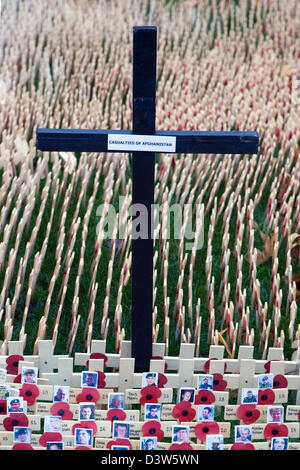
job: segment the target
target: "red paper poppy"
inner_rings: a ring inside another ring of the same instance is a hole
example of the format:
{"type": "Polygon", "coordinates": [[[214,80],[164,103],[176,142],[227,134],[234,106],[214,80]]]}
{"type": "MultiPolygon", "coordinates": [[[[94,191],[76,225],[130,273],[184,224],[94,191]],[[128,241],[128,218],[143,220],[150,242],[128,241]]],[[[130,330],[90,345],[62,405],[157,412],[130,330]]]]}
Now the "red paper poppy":
{"type": "Polygon", "coordinates": [[[107,421],[111,421],[113,424],[113,421],[121,421],[125,420],[127,416],[125,411],[121,409],[110,409],[107,413],[107,417],[104,419],[107,421]]]}
{"type": "Polygon", "coordinates": [[[265,426],[264,431],[264,437],[269,440],[273,438],[274,437],[287,437],[288,435],[288,428],[285,424],[275,423],[269,423],[265,426]]]}
{"type": "Polygon", "coordinates": [[[193,446],[187,443],[177,444],[178,443],[174,443],[170,445],[169,450],[181,450],[185,451],[189,450],[193,450],[193,446]]]}
{"type": "Polygon", "coordinates": [[[16,376],[13,381],[13,383],[21,383],[21,377],[22,379],[21,374],[20,374],[16,375],[16,376]]]}
{"type": "Polygon", "coordinates": [[[18,367],[19,361],[24,361],[24,357],[20,355],[10,355],[6,360],[6,365],[7,363],[6,369],[9,374],[16,375],[18,374],[18,367]]]}
{"type": "Polygon", "coordinates": [[[93,450],[89,447],[85,446],[78,446],[73,449],[75,450],[93,450]]]}
{"type": "Polygon", "coordinates": [[[39,395],[39,390],[37,386],[33,384],[23,384],[22,388],[20,390],[20,396],[24,398],[29,406],[34,404],[36,400],[36,399],[39,395]]]}
{"type": "Polygon", "coordinates": [[[77,403],[86,402],[91,402],[95,403],[99,400],[100,396],[100,395],[97,389],[96,388],[88,387],[83,387],[81,393],[76,396],[76,399],[77,403]]]}
{"type": "Polygon", "coordinates": [[[181,401],[175,405],[172,411],[172,416],[177,419],[178,419],[180,423],[183,422],[188,422],[192,421],[196,414],[196,410],[193,408],[191,403],[189,402],[181,401]]]}
{"type": "Polygon", "coordinates": [[[222,374],[216,373],[214,374],[213,375],[213,390],[216,391],[223,391],[226,389],[227,385],[227,381],[223,380],[223,378],[222,374]]]}
{"type": "Polygon", "coordinates": [[[125,446],[129,447],[130,450],[132,450],[132,446],[129,440],[127,439],[118,439],[110,441],[109,441],[106,446],[107,449],[111,450],[111,447],[114,446],[125,446]]]}
{"type": "Polygon", "coordinates": [[[199,405],[210,404],[214,403],[216,399],[214,393],[208,390],[200,389],[195,397],[195,404],[199,405]]]}
{"type": "Polygon", "coordinates": [[[68,403],[63,403],[60,402],[53,404],[50,409],[50,414],[56,416],[61,416],[62,420],[72,420],[73,416],[73,412],[70,409],[70,407],[68,403]]]}
{"type": "Polygon", "coordinates": [[[22,413],[10,413],[9,417],[4,418],[3,423],[3,425],[6,431],[12,431],[15,426],[27,427],[29,422],[27,417],[26,414],[22,413]]]}
{"type": "Polygon", "coordinates": [[[236,414],[238,419],[242,420],[244,424],[249,424],[253,423],[258,419],[260,415],[260,411],[256,408],[256,404],[241,404],[238,408],[236,414]]]}
{"type": "MultiPolygon", "coordinates": [[[[90,355],[90,359],[103,359],[104,361],[104,370],[105,370],[107,366],[106,363],[108,359],[108,358],[105,354],[99,353],[93,353],[90,355]]],[[[86,363],[87,370],[89,370],[89,359],[86,363]]]]}
{"type": "Polygon", "coordinates": [[[58,442],[62,441],[62,434],[57,432],[44,432],[41,436],[39,440],[40,445],[44,447],[48,446],[47,445],[47,442],[58,442]]]}
{"type": "Polygon", "coordinates": [[[209,422],[204,422],[198,423],[195,427],[194,432],[197,438],[202,441],[205,441],[208,434],[219,434],[219,426],[217,422],[215,421],[211,421],[209,422]]]}
{"type": "Polygon", "coordinates": [[[150,386],[143,387],[140,391],[141,396],[140,398],[140,402],[143,406],[146,403],[158,403],[158,399],[161,395],[161,391],[158,387],[153,385],[148,385],[150,386]]]}
{"type": "Polygon", "coordinates": [[[164,436],[164,432],[161,428],[161,423],[158,421],[152,420],[154,421],[149,421],[143,424],[142,429],[143,437],[157,437],[157,441],[161,441],[164,436]]]}
{"type": "Polygon", "coordinates": [[[99,371],[97,371],[98,376],[97,387],[97,388],[102,389],[100,388],[105,388],[106,386],[106,382],[105,380],[106,376],[103,372],[99,371]]]}
{"type": "Polygon", "coordinates": [[[159,373],[158,376],[158,387],[160,388],[164,388],[164,386],[168,381],[167,377],[163,374],[159,373]]]}
{"type": "Polygon", "coordinates": [[[5,400],[0,400],[0,415],[6,415],[7,413],[7,401],[5,400]]]}
{"type": "Polygon", "coordinates": [[[34,450],[32,446],[30,444],[26,443],[17,443],[13,445],[12,450],[34,450]]]}
{"type": "Polygon", "coordinates": [[[253,444],[249,443],[235,443],[231,446],[230,450],[255,450],[255,448],[253,444]]]}
{"type": "Polygon", "coordinates": [[[276,389],[287,388],[288,384],[288,382],[284,375],[278,374],[273,377],[273,388],[276,389]]]}
{"type": "Polygon", "coordinates": [[[261,405],[270,405],[274,403],[275,399],[275,394],[273,390],[271,389],[260,389],[258,392],[258,404],[261,405]]]}
{"type": "MultiPolygon", "coordinates": [[[[210,367],[210,362],[214,360],[219,360],[216,358],[211,358],[207,360],[204,365],[204,371],[207,373],[209,373],[210,367]]],[[[226,371],[227,367],[226,361],[224,367],[224,372],[226,371]]]]}
{"type": "Polygon", "coordinates": [[[92,420],[87,420],[79,423],[75,423],[72,427],[72,432],[73,436],[75,433],[75,429],[78,428],[88,429],[92,429],[93,435],[95,435],[98,429],[96,422],[92,420]]]}

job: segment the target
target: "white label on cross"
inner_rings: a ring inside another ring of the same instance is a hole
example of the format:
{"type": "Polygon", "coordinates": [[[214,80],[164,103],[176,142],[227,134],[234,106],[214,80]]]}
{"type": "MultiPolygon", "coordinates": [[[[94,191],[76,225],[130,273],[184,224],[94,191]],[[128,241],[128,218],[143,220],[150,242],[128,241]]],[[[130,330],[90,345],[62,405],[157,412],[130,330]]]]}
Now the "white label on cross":
{"type": "Polygon", "coordinates": [[[176,136],[137,135],[127,134],[108,134],[108,141],[107,148],[108,150],[123,151],[129,151],[158,152],[156,153],[165,152],[176,152],[176,136]]]}

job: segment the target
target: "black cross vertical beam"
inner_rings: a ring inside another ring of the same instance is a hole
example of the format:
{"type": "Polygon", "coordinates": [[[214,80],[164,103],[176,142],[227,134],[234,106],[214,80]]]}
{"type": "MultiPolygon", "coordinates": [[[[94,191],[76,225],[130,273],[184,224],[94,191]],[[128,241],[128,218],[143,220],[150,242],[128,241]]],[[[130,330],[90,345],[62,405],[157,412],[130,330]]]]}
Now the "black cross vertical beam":
{"type": "MultiPolygon", "coordinates": [[[[154,201],[154,184],[155,152],[132,152],[132,194],[133,212],[136,204],[142,204],[146,210],[148,217],[148,223],[145,229],[148,233],[146,238],[132,238],[132,297],[131,316],[132,356],[136,358],[135,363],[135,372],[141,372],[148,371],[152,354],[152,323],[153,291],[153,240],[152,213],[154,201]]],[[[155,108],[156,86],[156,52],[157,32],[155,27],[133,27],[133,107],[132,130],[133,134],[155,135],[155,108]]],[[[139,211],[135,215],[140,216],[139,211]]],[[[145,236],[144,232],[140,235],[145,236]]]]}

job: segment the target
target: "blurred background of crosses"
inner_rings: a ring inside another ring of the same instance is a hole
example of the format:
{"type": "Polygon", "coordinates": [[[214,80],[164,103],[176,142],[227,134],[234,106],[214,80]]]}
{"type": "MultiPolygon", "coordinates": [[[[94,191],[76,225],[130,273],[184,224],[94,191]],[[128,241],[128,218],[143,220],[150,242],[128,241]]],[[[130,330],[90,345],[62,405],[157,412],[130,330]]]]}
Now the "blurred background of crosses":
{"type": "Polygon", "coordinates": [[[128,223],[131,194],[130,158],[126,155],[81,154],[79,161],[74,154],[35,152],[35,129],[39,127],[131,129],[132,29],[134,25],[157,25],[158,32],[156,129],[221,130],[256,130],[262,139],[258,156],[181,156],[157,155],[155,203],[204,204],[204,247],[197,251],[186,250],[184,240],[164,239],[165,218],[162,214],[155,240],[153,341],[166,342],[166,353],[176,355],[182,342],[195,342],[197,355],[207,355],[210,344],[224,344],[229,357],[234,357],[239,344],[254,345],[256,358],[265,358],[268,346],[283,347],[288,360],[300,339],[298,312],[300,290],[299,117],[294,83],[298,83],[300,71],[299,9],[296,1],[155,1],[121,0],[96,2],[92,0],[47,1],[28,0],[16,2],[3,1],[1,6],[0,89],[0,331],[3,349],[8,340],[26,340],[26,353],[36,352],[38,339],[53,339],[57,353],[85,351],[93,339],[107,339],[107,351],[119,352],[122,339],[130,339],[130,227],[128,223]],[[106,202],[119,210],[119,196],[125,196],[119,216],[126,226],[123,243],[103,241],[96,236],[104,220],[97,213],[97,207],[106,202]]]}

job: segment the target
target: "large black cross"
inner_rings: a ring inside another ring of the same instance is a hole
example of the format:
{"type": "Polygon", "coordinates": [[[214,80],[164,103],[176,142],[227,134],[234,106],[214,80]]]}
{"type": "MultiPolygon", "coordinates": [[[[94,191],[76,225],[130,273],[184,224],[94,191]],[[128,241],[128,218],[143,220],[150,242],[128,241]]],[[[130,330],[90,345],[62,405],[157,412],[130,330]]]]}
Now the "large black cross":
{"type": "Polygon", "coordinates": [[[132,239],[132,282],[131,331],[132,356],[135,360],[135,372],[148,372],[152,351],[153,282],[153,240],[152,213],[154,202],[154,183],[155,151],[160,153],[199,154],[257,154],[259,140],[257,132],[169,131],[155,131],[156,69],[157,27],[133,27],[133,106],[132,131],[126,130],[37,129],[37,149],[44,151],[87,152],[120,152],[124,151],[132,153],[132,204],[142,204],[147,208],[148,220],[148,237],[132,239]],[[139,142],[132,142],[135,138],[139,142]],[[125,144],[129,145],[123,150],[125,144]]]}

